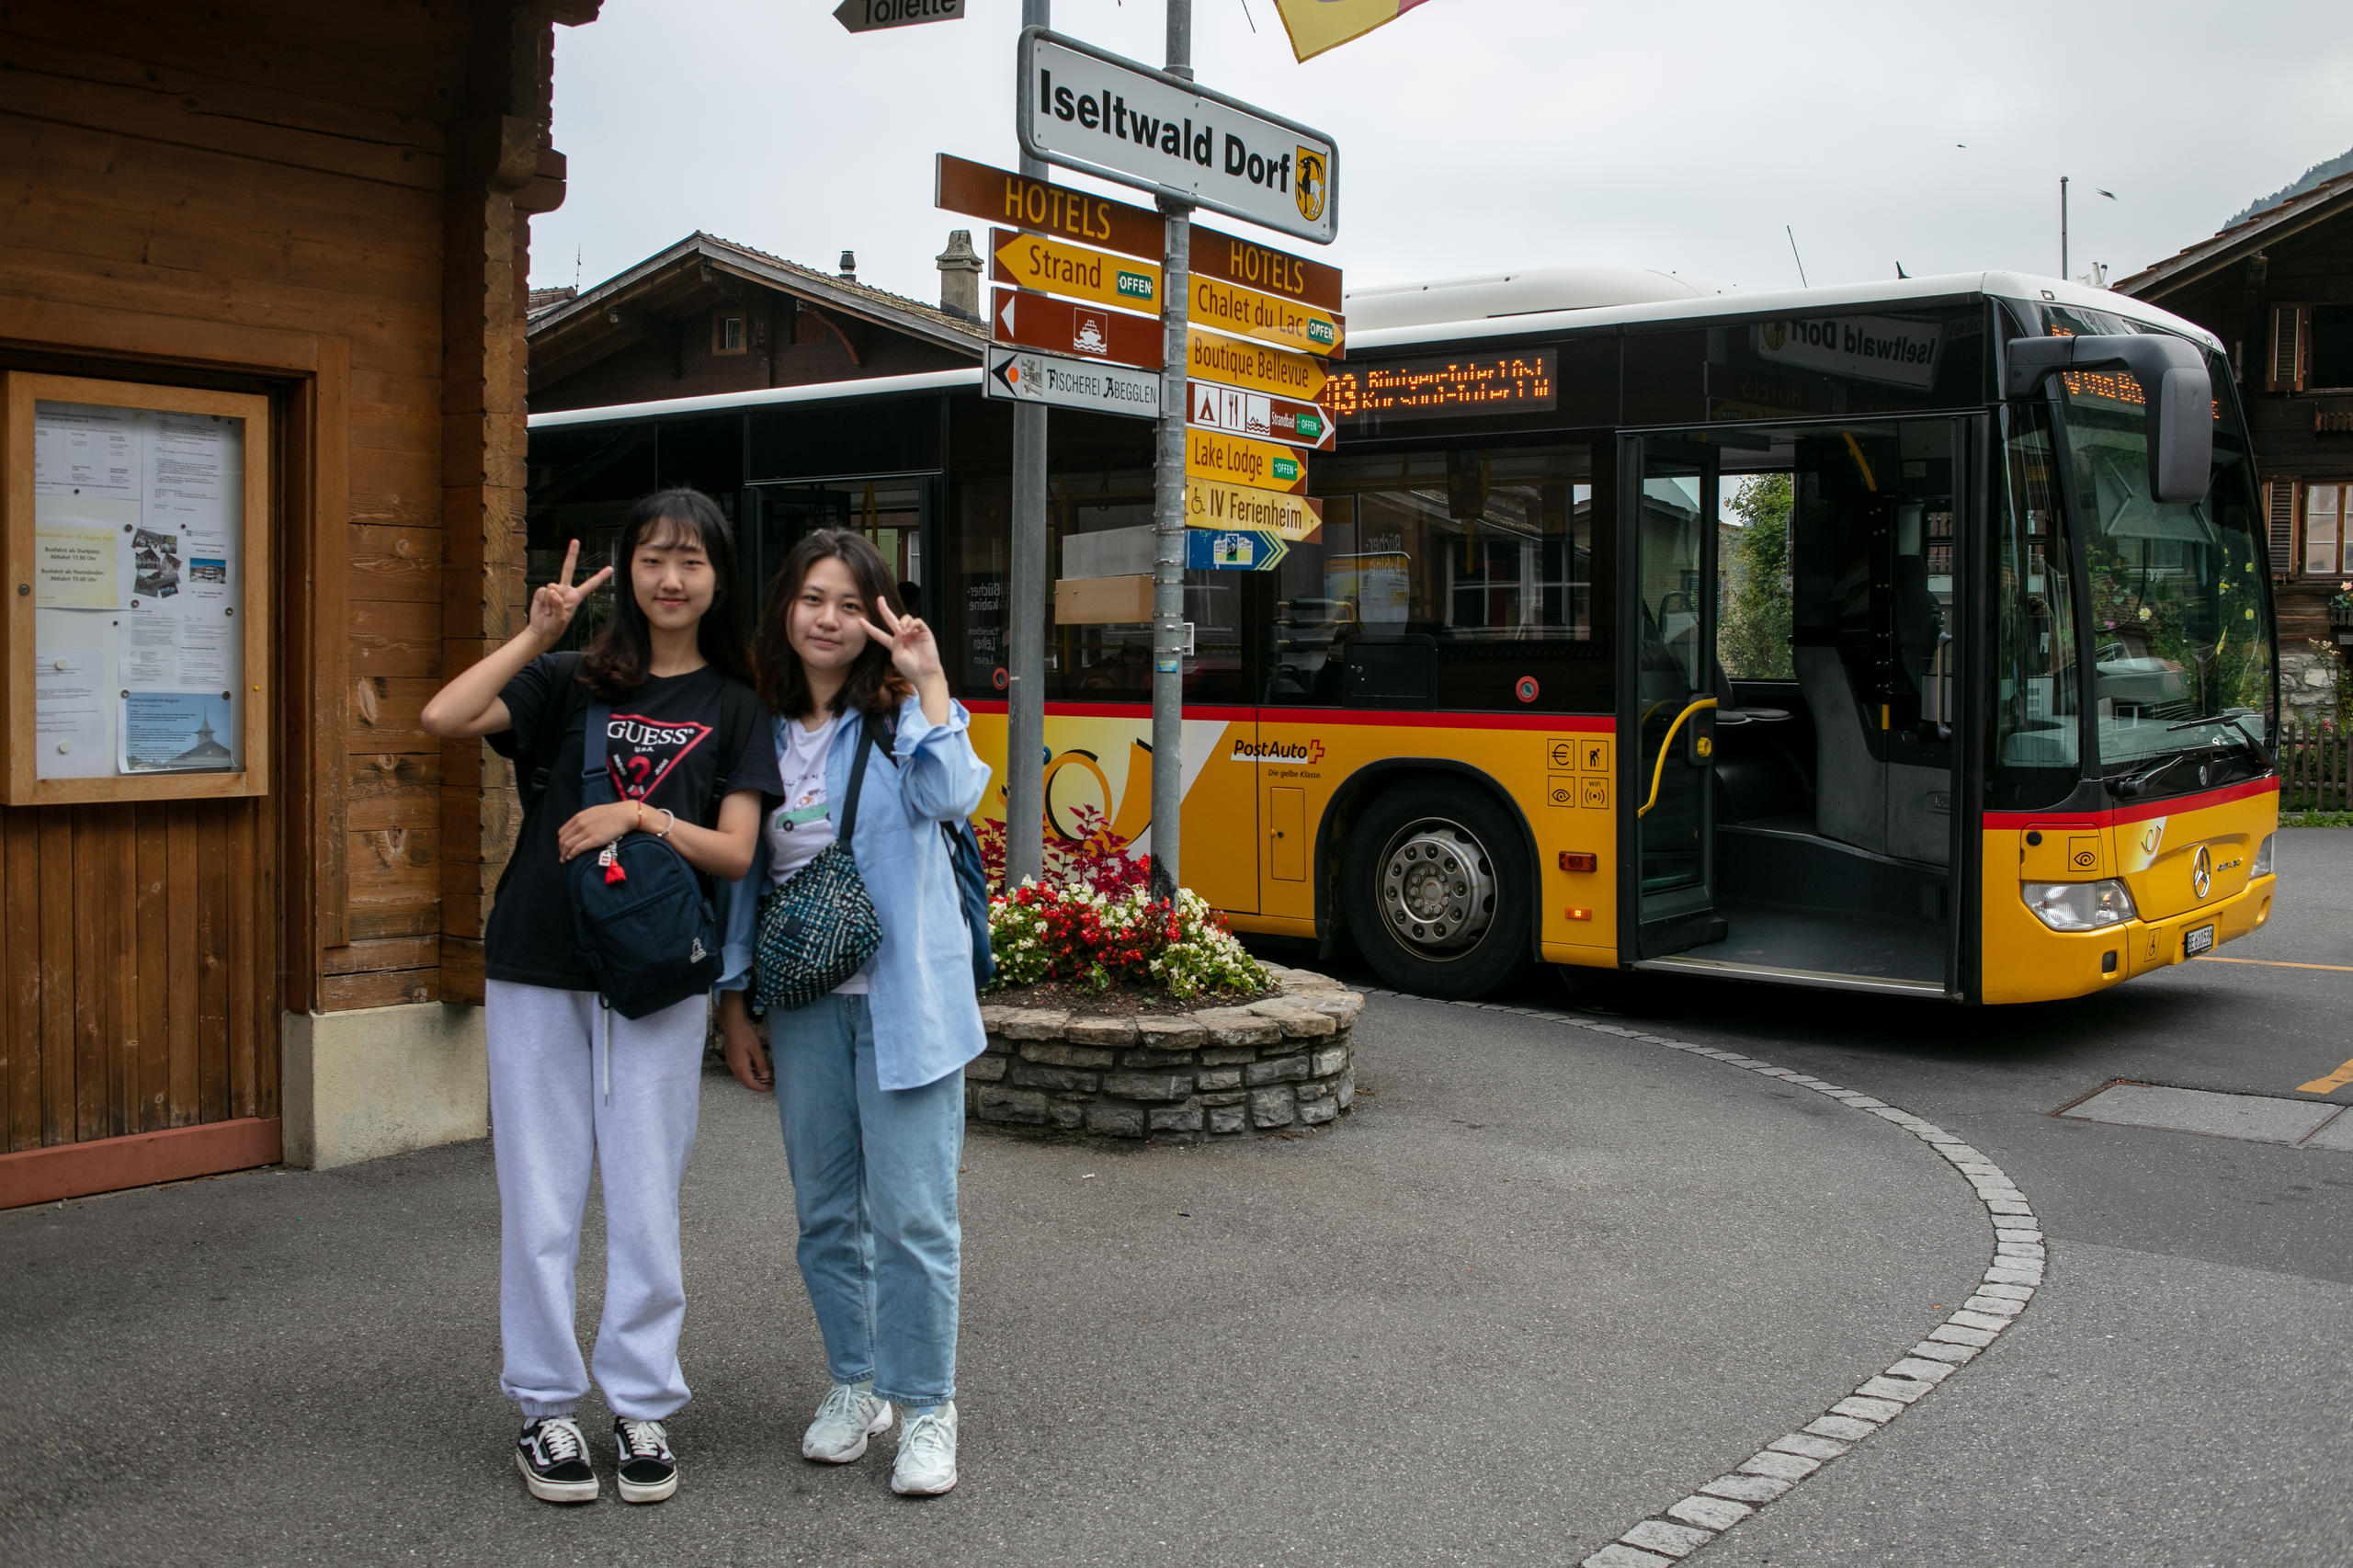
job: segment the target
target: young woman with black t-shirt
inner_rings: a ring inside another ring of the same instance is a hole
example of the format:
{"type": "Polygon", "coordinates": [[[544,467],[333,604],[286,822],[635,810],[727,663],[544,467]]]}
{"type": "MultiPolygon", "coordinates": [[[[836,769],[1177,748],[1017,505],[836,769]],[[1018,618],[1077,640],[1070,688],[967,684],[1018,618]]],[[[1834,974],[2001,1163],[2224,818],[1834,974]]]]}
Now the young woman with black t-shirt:
{"type": "Polygon", "coordinates": [[[595,1377],[615,1418],[619,1492],[625,1502],[657,1502],[676,1492],[678,1471],[664,1422],[689,1398],[676,1353],[684,1312],[677,1193],[695,1135],[709,998],[699,995],[632,1021],[605,1007],[574,943],[566,863],[635,832],[663,836],[705,878],[741,879],[754,859],[762,790],[778,787],[768,728],[728,605],[735,587],[735,552],[729,523],[709,497],[688,489],[650,494],[631,510],[613,559],[629,576],[607,627],[580,656],[552,653],[581,603],[615,574],[609,565],[574,587],[575,540],[559,579],[533,595],[527,629],[441,689],[424,709],[424,728],[440,738],[483,736],[541,791],[529,804],[485,930],[486,1019],[494,1149],[502,1210],[502,1388],[526,1418],[516,1460],[533,1495],[548,1501],[592,1501],[599,1486],[574,1415],[588,1382],[574,1333],[574,1268],[592,1162],[601,1170],[607,1232],[607,1290],[593,1358],[595,1377]],[[616,801],[584,808],[585,724],[592,702],[608,707],[607,761],[616,801]]]}

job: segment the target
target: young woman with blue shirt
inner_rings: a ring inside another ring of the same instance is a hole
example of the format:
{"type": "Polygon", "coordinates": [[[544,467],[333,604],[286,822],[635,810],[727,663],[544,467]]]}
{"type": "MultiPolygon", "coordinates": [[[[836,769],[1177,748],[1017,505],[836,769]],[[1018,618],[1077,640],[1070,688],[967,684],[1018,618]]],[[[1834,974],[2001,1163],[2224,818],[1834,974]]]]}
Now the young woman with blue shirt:
{"type": "Polygon", "coordinates": [[[756,676],[773,713],[781,796],[766,810],[755,867],[731,896],[720,1013],[728,1066],[748,1088],[777,1092],[800,1229],[797,1258],[823,1336],[832,1382],[801,1444],[808,1460],[846,1464],[904,1415],[891,1485],[903,1495],[939,1494],[957,1483],[954,1381],[961,1248],[956,1178],[964,1132],[962,1067],[984,1049],[963,912],[940,826],[977,809],[992,773],[969,744],[969,714],[949,698],[938,645],[926,624],[891,607],[891,581],[878,550],[855,531],[824,528],[803,538],[769,586],[755,646],[756,676]],[[757,895],[786,881],[830,842],[862,733],[873,731],[860,789],[850,850],[880,918],[881,944],[865,969],[812,1006],[769,1012],[765,1050],[747,1008],[757,895]]]}

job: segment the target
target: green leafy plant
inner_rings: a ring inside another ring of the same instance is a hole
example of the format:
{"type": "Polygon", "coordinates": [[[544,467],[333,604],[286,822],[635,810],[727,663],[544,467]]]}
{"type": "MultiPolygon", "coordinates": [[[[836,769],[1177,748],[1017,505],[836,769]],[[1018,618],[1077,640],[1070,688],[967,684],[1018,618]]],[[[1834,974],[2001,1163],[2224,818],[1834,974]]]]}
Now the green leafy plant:
{"type": "Polygon", "coordinates": [[[1778,472],[1757,478],[1728,501],[1726,507],[1745,523],[1731,544],[1718,653],[1727,674],[1741,679],[1790,678],[1793,672],[1790,642],[1792,619],[1788,528],[1793,498],[1790,475],[1778,472]]]}

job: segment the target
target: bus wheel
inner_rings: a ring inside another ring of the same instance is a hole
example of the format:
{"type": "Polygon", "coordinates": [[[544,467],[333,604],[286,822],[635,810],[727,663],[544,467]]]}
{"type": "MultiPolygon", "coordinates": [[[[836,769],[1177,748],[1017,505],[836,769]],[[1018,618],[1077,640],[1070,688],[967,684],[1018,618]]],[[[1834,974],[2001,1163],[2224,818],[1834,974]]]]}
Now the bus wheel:
{"type": "Polygon", "coordinates": [[[1342,876],[1348,925],[1365,958],[1385,981],[1401,990],[1438,997],[1466,998],[1486,994],[1514,977],[1528,960],[1525,915],[1530,904],[1529,876],[1515,829],[1504,812],[1474,786],[1417,782],[1383,794],[1359,819],[1350,835],[1342,876]]]}

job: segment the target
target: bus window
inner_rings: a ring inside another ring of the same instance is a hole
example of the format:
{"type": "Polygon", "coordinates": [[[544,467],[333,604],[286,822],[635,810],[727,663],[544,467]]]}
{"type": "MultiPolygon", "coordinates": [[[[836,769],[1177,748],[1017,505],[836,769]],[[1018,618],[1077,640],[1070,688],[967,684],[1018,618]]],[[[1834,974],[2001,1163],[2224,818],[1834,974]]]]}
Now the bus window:
{"type": "Polygon", "coordinates": [[[2072,791],[2079,777],[2080,696],[2068,543],[2046,408],[2020,405],[2006,411],[2006,431],[2001,455],[2004,510],[1997,521],[1994,731],[1989,755],[1989,804],[1997,809],[2030,809],[2056,804],[2072,791]]]}
{"type": "Polygon", "coordinates": [[[1592,452],[1581,445],[1541,449],[1473,449],[1368,459],[1318,458],[1311,466],[1326,513],[1319,540],[1294,543],[1278,568],[1265,701],[1273,705],[1402,705],[1483,710],[1607,710],[1610,704],[1608,664],[1595,647],[1592,452]]]}

